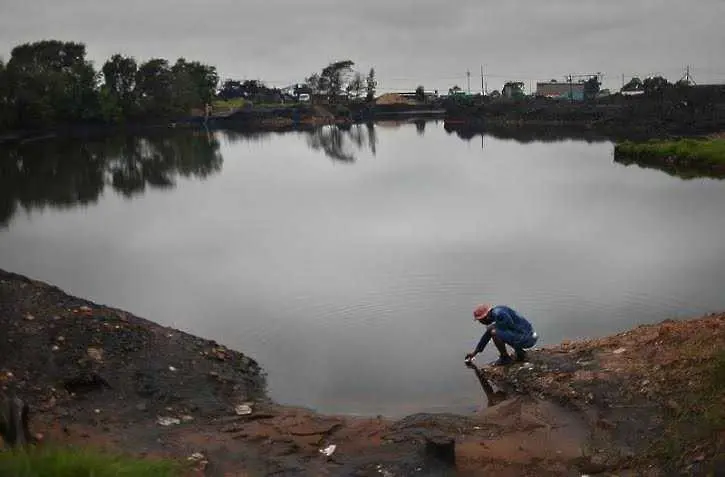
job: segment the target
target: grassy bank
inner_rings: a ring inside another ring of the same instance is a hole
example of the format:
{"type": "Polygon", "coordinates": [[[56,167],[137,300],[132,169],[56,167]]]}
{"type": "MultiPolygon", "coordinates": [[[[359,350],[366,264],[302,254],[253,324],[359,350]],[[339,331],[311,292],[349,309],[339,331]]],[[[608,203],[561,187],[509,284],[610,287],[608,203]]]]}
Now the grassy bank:
{"type": "Polygon", "coordinates": [[[67,448],[43,448],[24,451],[0,453],[0,475],[18,477],[171,477],[183,474],[183,468],[177,463],[168,461],[136,459],[86,450],[67,448]]]}
{"type": "Polygon", "coordinates": [[[630,156],[634,158],[653,159],[666,159],[678,161],[696,161],[705,165],[725,165],[725,139],[715,138],[713,139],[683,139],[675,140],[653,141],[640,143],[627,141],[617,144],[614,154],[630,156]]]}
{"type": "Polygon", "coordinates": [[[709,359],[700,359],[700,350],[683,349],[684,355],[689,357],[691,364],[688,372],[689,386],[679,386],[675,401],[671,401],[670,412],[667,416],[665,429],[660,439],[655,440],[652,448],[653,456],[675,468],[689,462],[697,463],[704,460],[704,456],[711,454],[716,457],[716,461],[705,465],[703,470],[714,472],[716,468],[725,464],[725,440],[722,434],[725,429],[725,362],[725,351],[719,351],[709,359]]]}

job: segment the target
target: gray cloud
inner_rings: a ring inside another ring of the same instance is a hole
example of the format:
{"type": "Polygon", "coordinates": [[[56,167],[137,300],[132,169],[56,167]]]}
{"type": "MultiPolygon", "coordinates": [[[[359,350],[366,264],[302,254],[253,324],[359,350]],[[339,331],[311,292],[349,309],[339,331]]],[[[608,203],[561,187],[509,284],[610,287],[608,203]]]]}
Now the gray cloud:
{"type": "Polygon", "coordinates": [[[507,79],[533,80],[564,76],[568,73],[603,71],[609,86],[618,86],[620,75],[660,73],[677,80],[685,64],[692,64],[699,82],[725,81],[725,62],[716,50],[725,42],[725,33],[718,20],[725,15],[725,3],[718,0],[698,0],[697,7],[673,0],[652,0],[640,2],[577,0],[458,1],[452,4],[438,0],[353,1],[309,0],[304,2],[285,0],[234,2],[227,0],[131,0],[124,2],[68,0],[63,2],[40,0],[20,2],[1,0],[0,41],[5,47],[1,54],[7,58],[10,48],[18,43],[45,38],[75,39],[86,42],[96,63],[119,51],[144,59],[153,56],[195,58],[215,64],[223,76],[260,78],[280,84],[299,80],[334,59],[351,58],[364,70],[374,65],[379,72],[382,89],[411,88],[422,81],[430,88],[445,89],[455,83],[464,84],[466,69],[473,71],[473,87],[480,85],[479,66],[485,63],[492,86],[499,87],[507,79]]]}

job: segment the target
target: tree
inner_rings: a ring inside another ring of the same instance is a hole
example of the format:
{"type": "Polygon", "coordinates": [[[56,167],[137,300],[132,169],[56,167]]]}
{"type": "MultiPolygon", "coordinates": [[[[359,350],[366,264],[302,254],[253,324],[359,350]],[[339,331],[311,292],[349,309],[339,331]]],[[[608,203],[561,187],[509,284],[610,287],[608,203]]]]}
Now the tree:
{"type": "Polygon", "coordinates": [[[622,88],[622,91],[628,92],[637,91],[642,91],[643,89],[643,84],[639,77],[632,77],[629,82],[625,84],[622,88]]]}
{"type": "Polygon", "coordinates": [[[355,99],[359,99],[361,97],[364,86],[364,81],[361,74],[359,72],[355,72],[352,80],[348,83],[347,90],[349,96],[355,99]]]}
{"type": "Polygon", "coordinates": [[[177,105],[185,111],[192,107],[199,107],[212,101],[219,79],[217,72],[215,67],[203,64],[197,61],[188,62],[183,58],[179,58],[171,69],[172,74],[174,78],[174,92],[177,98],[177,105]]]}
{"type": "Polygon", "coordinates": [[[218,97],[224,100],[228,100],[243,97],[242,84],[240,80],[227,79],[223,83],[218,93],[218,97]]]}
{"type": "Polygon", "coordinates": [[[416,88],[415,93],[416,99],[421,102],[425,102],[425,93],[424,88],[421,84],[416,88]]]}
{"type": "Polygon", "coordinates": [[[172,73],[167,60],[158,58],[154,58],[144,63],[139,67],[136,77],[136,86],[135,91],[139,99],[142,112],[145,114],[155,116],[166,116],[172,113],[172,88],[174,84],[174,76],[172,73]]]}
{"type": "Polygon", "coordinates": [[[136,75],[138,68],[137,64],[134,58],[130,57],[125,57],[119,54],[115,54],[103,65],[102,69],[105,85],[109,91],[125,101],[129,101],[132,99],[134,90],[136,83],[136,75]]]}
{"type": "Polygon", "coordinates": [[[38,127],[47,126],[59,121],[80,121],[94,118],[98,113],[97,74],[90,62],[86,60],[86,46],[81,43],[46,40],[17,46],[11,52],[11,57],[6,67],[8,86],[8,94],[12,98],[14,114],[18,127],[38,127]]]}
{"type": "Polygon", "coordinates": [[[452,86],[454,87],[449,88],[448,94],[451,95],[455,95],[461,92],[463,90],[457,85],[452,86]]]}
{"type": "Polygon", "coordinates": [[[374,68],[371,68],[367,76],[366,81],[366,100],[369,102],[373,101],[376,93],[377,84],[375,72],[374,68]]]}
{"type": "Polygon", "coordinates": [[[584,82],[584,98],[587,100],[591,100],[595,99],[600,90],[601,83],[599,81],[598,77],[593,76],[584,82]]]}
{"type": "Polygon", "coordinates": [[[116,122],[122,119],[133,115],[137,105],[135,90],[138,67],[135,59],[131,57],[125,57],[119,54],[115,54],[104,64],[101,71],[104,79],[104,84],[101,90],[101,108],[104,119],[116,122]]]}
{"type": "Polygon", "coordinates": [[[12,126],[10,97],[8,87],[8,77],[6,67],[4,62],[0,59],[0,130],[11,127],[12,126]]]}
{"type": "Polygon", "coordinates": [[[517,81],[510,81],[505,83],[502,89],[502,95],[508,98],[521,98],[525,96],[523,88],[525,83],[517,81]]]}
{"type": "Polygon", "coordinates": [[[256,99],[260,95],[264,93],[269,90],[264,83],[258,80],[245,80],[241,85],[243,96],[248,99],[256,99]]]}
{"type": "Polygon", "coordinates": [[[672,85],[663,77],[659,76],[652,77],[646,78],[642,84],[642,88],[646,94],[659,94],[663,93],[663,92],[672,85]]]}
{"type": "Polygon", "coordinates": [[[318,73],[314,73],[305,79],[305,83],[311,90],[313,94],[321,94],[320,87],[320,76],[318,73]]]}
{"type": "Polygon", "coordinates": [[[320,75],[320,80],[319,85],[322,93],[327,95],[330,102],[334,102],[340,95],[343,84],[347,81],[347,76],[351,73],[354,62],[350,60],[344,60],[331,63],[323,69],[320,75]]]}

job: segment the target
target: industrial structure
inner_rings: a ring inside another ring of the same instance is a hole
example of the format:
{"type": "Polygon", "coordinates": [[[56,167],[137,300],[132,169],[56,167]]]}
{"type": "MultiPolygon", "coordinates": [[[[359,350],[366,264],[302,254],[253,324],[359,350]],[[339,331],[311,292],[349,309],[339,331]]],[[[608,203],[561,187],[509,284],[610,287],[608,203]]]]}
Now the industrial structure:
{"type": "Polygon", "coordinates": [[[584,101],[584,82],[579,82],[575,83],[571,82],[562,82],[552,79],[551,81],[545,82],[537,82],[536,87],[536,96],[545,97],[555,99],[564,99],[574,101],[584,101]]]}

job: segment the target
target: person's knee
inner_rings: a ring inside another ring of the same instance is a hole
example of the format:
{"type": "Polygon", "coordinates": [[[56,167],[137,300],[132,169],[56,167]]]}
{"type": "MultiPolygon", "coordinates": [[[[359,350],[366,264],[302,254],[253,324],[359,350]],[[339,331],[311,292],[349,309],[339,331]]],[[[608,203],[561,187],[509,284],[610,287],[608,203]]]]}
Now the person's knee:
{"type": "Polygon", "coordinates": [[[490,330],[491,335],[495,337],[496,335],[497,337],[497,330],[494,328],[490,330]]]}

